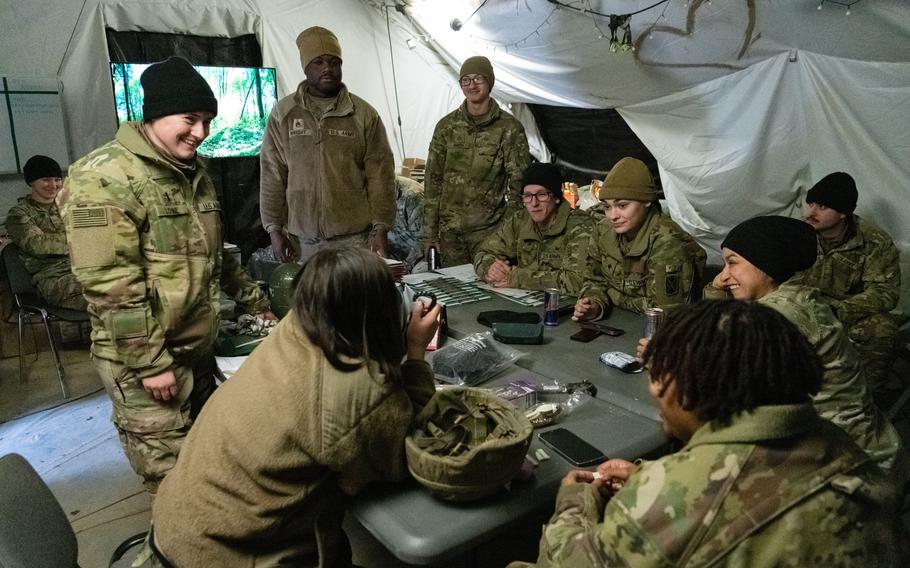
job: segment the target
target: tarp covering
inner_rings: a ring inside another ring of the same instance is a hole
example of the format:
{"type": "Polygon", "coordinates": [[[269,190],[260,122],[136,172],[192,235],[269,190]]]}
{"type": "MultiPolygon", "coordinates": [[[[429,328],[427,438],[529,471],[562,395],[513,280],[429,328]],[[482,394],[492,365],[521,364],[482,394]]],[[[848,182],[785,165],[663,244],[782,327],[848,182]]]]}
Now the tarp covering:
{"type": "MultiPolygon", "coordinates": [[[[910,178],[908,98],[910,86],[910,1],[867,0],[854,4],[848,17],[844,6],[811,0],[670,0],[631,17],[629,35],[637,50],[611,53],[609,19],[595,14],[630,14],[654,4],[656,0],[270,0],[88,0],[81,4],[42,0],[15,0],[0,12],[0,71],[11,74],[57,75],[63,83],[67,131],[72,157],[78,157],[112,137],[115,127],[104,28],[229,37],[254,33],[262,47],[264,65],[277,67],[279,95],[289,94],[303,77],[294,38],[305,26],[322,25],[337,32],[344,52],[344,79],[350,88],[375,106],[384,120],[395,156],[424,157],[435,122],[462,101],[456,70],[468,55],[488,55],[497,71],[494,95],[526,125],[536,157],[549,157],[526,103],[587,108],[616,108],[657,159],[671,214],[716,256],[716,244],[730,226],[753,214],[794,211],[801,189],[834,170],[851,172],[862,191],[858,211],[890,231],[904,251],[910,250],[909,200],[910,178]],[[453,19],[461,20],[459,32],[452,29],[453,19]]],[[[7,208],[12,187],[21,192],[21,180],[0,179],[0,207],[7,208]]]]}

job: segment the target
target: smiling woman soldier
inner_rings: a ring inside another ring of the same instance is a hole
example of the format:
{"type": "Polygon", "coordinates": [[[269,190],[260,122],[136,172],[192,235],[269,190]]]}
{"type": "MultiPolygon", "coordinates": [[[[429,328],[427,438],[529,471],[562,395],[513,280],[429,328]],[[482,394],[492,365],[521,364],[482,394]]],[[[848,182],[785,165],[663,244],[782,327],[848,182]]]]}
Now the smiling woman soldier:
{"type": "Polygon", "coordinates": [[[92,360],[113,403],[113,420],[132,468],[143,477],[146,488],[153,497],[161,480],[173,466],[193,419],[215,386],[213,345],[218,327],[220,287],[252,313],[264,312],[266,317],[273,318],[263,293],[230,255],[223,255],[220,209],[213,184],[195,152],[208,135],[210,123],[217,113],[217,101],[209,85],[186,60],[174,57],[148,67],[140,78],[144,93],[143,121],[122,123],[115,139],[74,163],[58,200],[64,220],[74,273],[84,289],[92,322],[92,360]]]}

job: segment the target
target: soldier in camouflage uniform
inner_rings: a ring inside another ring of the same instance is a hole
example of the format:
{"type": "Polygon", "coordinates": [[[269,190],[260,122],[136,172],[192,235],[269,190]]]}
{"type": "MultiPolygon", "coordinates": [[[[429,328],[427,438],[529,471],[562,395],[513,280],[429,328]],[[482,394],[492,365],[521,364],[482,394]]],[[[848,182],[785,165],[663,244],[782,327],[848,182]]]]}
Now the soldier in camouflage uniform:
{"type": "Polygon", "coordinates": [[[87,310],[81,287],[71,272],[64,226],[55,199],[62,186],[62,172],[58,163],[49,157],[37,155],[27,161],[23,170],[25,181],[31,188],[31,194],[9,210],[6,221],[6,229],[9,236],[20,249],[22,260],[40,294],[50,304],[77,310],[87,310]]]}
{"type": "Polygon", "coordinates": [[[260,312],[273,319],[262,292],[229,254],[223,254],[221,211],[212,182],[195,152],[208,134],[210,122],[217,112],[217,102],[205,80],[184,59],[172,58],[149,67],[140,78],[145,94],[142,123],[122,123],[115,139],[74,163],[58,200],[64,218],[75,275],[84,288],[92,321],[92,359],[113,402],[113,419],[129,461],[153,497],[161,480],[174,464],[189,427],[214,386],[213,345],[218,327],[220,289],[224,289],[251,313],[260,312]]]}
{"type": "Polygon", "coordinates": [[[705,298],[725,297],[725,290],[738,300],[757,301],[780,312],[797,327],[816,350],[823,364],[823,379],[820,391],[813,398],[814,407],[819,414],[845,430],[859,446],[884,468],[898,467],[898,476],[903,474],[898,456],[902,455],[900,437],[892,425],[874,404],[866,385],[866,377],[859,354],[847,337],[842,325],[819,299],[818,290],[790,282],[794,274],[813,265],[816,253],[816,237],[810,226],[798,220],[779,216],[751,218],[732,229],[722,244],[723,270],[705,290],[705,298]]]}
{"type": "Polygon", "coordinates": [[[886,382],[895,354],[894,346],[898,331],[897,319],[888,312],[896,307],[900,296],[901,278],[898,250],[889,235],[867,220],[854,214],[858,195],[855,182],[848,173],[836,172],[824,177],[806,195],[805,219],[816,231],[818,238],[818,257],[813,267],[796,276],[796,281],[821,290],[820,300],[830,306],[835,315],[844,325],[850,338],[859,349],[865,367],[870,388],[877,392],[886,382]]]}
{"type": "MultiPolygon", "coordinates": [[[[820,362],[798,330],[781,315],[758,304],[729,301],[684,306],[670,314],[643,355],[651,370],[650,391],[660,408],[665,430],[686,443],[679,452],[638,466],[618,458],[598,466],[599,479],[591,471],[571,471],[562,481],[553,517],[543,529],[537,567],[566,568],[629,566],[899,566],[894,487],[877,467],[843,432],[820,419],[808,401],[821,382],[820,362]]],[[[509,568],[529,565],[513,562],[509,568]]]]}
{"type": "Polygon", "coordinates": [[[407,177],[397,176],[397,208],[395,220],[393,227],[389,234],[389,253],[392,258],[403,261],[410,272],[422,256],[422,247],[423,203],[424,197],[422,184],[407,177]]]}
{"type": "Polygon", "coordinates": [[[502,111],[490,95],[495,79],[492,66],[486,57],[471,57],[463,63],[459,75],[465,103],[437,123],[429,148],[426,166],[425,193],[424,250],[434,245],[439,250],[444,265],[453,266],[472,262],[478,245],[495,230],[507,213],[517,209],[508,196],[518,196],[521,190],[521,177],[530,160],[527,140],[522,125],[512,116],[502,111]]]}
{"type": "Polygon", "coordinates": [[[581,288],[582,276],[578,270],[578,256],[590,237],[593,224],[593,218],[585,212],[572,210],[562,197],[562,178],[558,167],[552,164],[533,163],[525,170],[522,182],[523,189],[520,195],[525,208],[510,214],[496,231],[482,242],[474,259],[474,267],[479,278],[496,287],[508,287],[529,289],[558,288],[571,294],[577,294],[581,288]]]}
{"type": "Polygon", "coordinates": [[[700,278],[705,266],[706,254],[697,243],[667,216],[661,213],[654,182],[645,164],[634,158],[627,157],[617,162],[605,179],[599,198],[605,205],[605,220],[595,225],[594,232],[581,257],[581,269],[585,274],[585,283],[573,317],[578,322],[606,316],[613,305],[640,313],[651,307],[671,308],[690,301],[694,285],[700,278]]]}

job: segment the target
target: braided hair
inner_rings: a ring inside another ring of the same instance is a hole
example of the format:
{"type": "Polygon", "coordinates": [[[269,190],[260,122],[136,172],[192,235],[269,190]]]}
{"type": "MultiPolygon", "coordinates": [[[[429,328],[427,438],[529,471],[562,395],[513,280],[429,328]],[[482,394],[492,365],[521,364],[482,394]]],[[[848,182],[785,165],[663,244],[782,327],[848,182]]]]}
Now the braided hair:
{"type": "Polygon", "coordinates": [[[737,414],[765,405],[784,405],[806,403],[821,387],[822,363],[815,351],[796,327],[777,311],[757,303],[732,300],[707,301],[673,310],[643,352],[643,360],[649,368],[652,381],[659,381],[661,395],[671,382],[675,383],[678,402],[683,409],[694,412],[702,422],[715,421],[720,425],[728,425],[737,414]]]}

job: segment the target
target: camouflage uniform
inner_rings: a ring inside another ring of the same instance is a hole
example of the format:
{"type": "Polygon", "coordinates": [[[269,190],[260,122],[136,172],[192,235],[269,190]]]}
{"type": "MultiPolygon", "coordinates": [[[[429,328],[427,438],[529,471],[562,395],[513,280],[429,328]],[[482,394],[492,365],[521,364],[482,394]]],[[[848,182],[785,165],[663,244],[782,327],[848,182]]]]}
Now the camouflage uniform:
{"type": "Polygon", "coordinates": [[[522,125],[512,116],[502,111],[494,100],[490,99],[490,112],[482,117],[472,117],[467,114],[466,103],[440,120],[437,124],[430,144],[426,166],[425,190],[424,239],[441,243],[443,265],[453,266],[472,262],[476,248],[484,238],[494,231],[514,202],[521,189],[522,175],[530,160],[527,140],[522,125]]]}
{"type": "Polygon", "coordinates": [[[407,177],[397,176],[397,210],[393,228],[388,235],[390,256],[405,263],[410,271],[422,256],[421,243],[424,207],[423,203],[424,199],[423,188],[421,184],[407,177]]]}
{"type": "Polygon", "coordinates": [[[855,230],[839,243],[828,243],[819,237],[817,260],[813,267],[797,275],[792,281],[818,288],[821,292],[820,301],[828,304],[845,327],[849,337],[858,347],[863,358],[870,386],[874,391],[885,382],[894,357],[894,346],[898,331],[897,321],[888,312],[896,307],[900,296],[901,278],[898,251],[889,235],[871,223],[854,214],[855,230]]]}
{"type": "Polygon", "coordinates": [[[576,295],[581,289],[583,275],[578,271],[580,254],[590,238],[594,221],[587,213],[572,210],[567,202],[562,201],[550,226],[543,230],[533,221],[525,209],[513,213],[501,224],[497,231],[485,239],[478,248],[474,261],[475,271],[482,279],[495,259],[507,259],[511,265],[508,286],[529,289],[557,288],[576,295]]]}
{"type": "MultiPolygon", "coordinates": [[[[543,530],[537,567],[568,568],[619,566],[649,567],[686,566],[898,566],[894,529],[893,488],[878,468],[842,432],[821,420],[809,405],[761,406],[748,414],[738,416],[730,426],[714,428],[711,424],[701,427],[680,452],[641,465],[604,508],[602,496],[589,484],[579,483],[560,488],[554,515],[543,530]]],[[[523,563],[511,563],[508,568],[527,566],[523,563]]]]}
{"type": "Polygon", "coordinates": [[[231,255],[222,253],[221,215],[213,184],[198,159],[196,170],[184,170],[162,157],[147,139],[138,123],[121,124],[115,139],[72,164],[62,192],[58,196],[69,241],[73,271],[84,288],[92,321],[92,351],[94,363],[113,402],[113,419],[133,468],[143,477],[151,494],[172,465],[194,416],[214,386],[212,349],[218,326],[220,287],[254,313],[267,308],[267,299],[231,255]],[[166,403],[155,401],[143,388],[141,379],[173,370],[179,392],[176,398],[166,403]]]}
{"type": "MultiPolygon", "coordinates": [[[[759,302],[778,311],[799,329],[816,351],[823,363],[823,380],[820,391],[813,397],[814,406],[819,414],[845,430],[856,443],[884,468],[893,468],[901,448],[901,439],[893,426],[874,404],[866,387],[865,375],[858,352],[847,338],[842,325],[825,305],[819,301],[817,289],[801,286],[787,281],[775,290],[761,298],[759,302]]],[[[713,299],[724,297],[725,293],[709,284],[705,289],[705,298],[713,299]]]]}
{"type": "Polygon", "coordinates": [[[689,302],[696,282],[700,279],[706,263],[706,254],[697,243],[667,216],[651,209],[631,242],[624,237],[615,233],[609,223],[603,220],[594,226],[594,232],[581,259],[585,280],[581,295],[601,307],[606,314],[612,304],[641,314],[649,307],[668,308],[689,302]]]}
{"type": "Polygon", "coordinates": [[[86,303],[81,287],[71,272],[63,221],[55,203],[42,204],[29,197],[25,197],[9,211],[6,222],[6,229],[11,239],[20,249],[23,262],[43,298],[52,305],[86,311],[86,303]]]}

